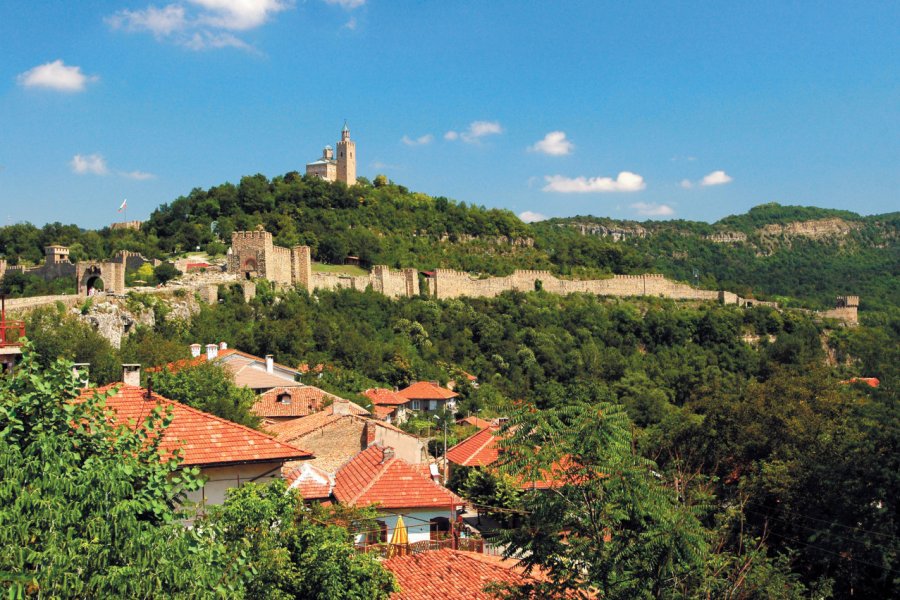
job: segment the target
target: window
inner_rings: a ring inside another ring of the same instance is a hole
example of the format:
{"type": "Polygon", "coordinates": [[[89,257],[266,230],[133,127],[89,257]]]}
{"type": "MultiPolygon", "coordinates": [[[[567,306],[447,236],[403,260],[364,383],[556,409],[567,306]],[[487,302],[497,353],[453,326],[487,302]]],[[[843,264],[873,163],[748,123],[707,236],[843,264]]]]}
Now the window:
{"type": "Polygon", "coordinates": [[[287,405],[291,404],[291,395],[288,393],[283,393],[279,395],[278,394],[277,401],[278,403],[287,405]]]}
{"type": "Polygon", "coordinates": [[[429,540],[439,540],[448,538],[450,535],[450,520],[446,517],[437,517],[430,519],[430,527],[429,540]]]}

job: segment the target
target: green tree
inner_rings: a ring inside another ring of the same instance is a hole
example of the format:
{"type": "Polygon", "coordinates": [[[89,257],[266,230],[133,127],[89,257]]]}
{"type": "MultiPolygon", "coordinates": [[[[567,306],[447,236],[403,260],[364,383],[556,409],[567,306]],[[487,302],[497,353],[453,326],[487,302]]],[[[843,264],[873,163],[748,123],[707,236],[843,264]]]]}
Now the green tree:
{"type": "Polygon", "coordinates": [[[204,362],[194,366],[173,371],[165,368],[147,375],[152,381],[153,389],[165,397],[246,426],[256,427],[260,419],[249,411],[256,399],[252,390],[235,385],[233,378],[222,366],[212,363],[204,362]]]}
{"type": "Polygon", "coordinates": [[[311,509],[305,507],[296,491],[288,490],[283,479],[264,485],[252,483],[230,490],[223,506],[212,510],[211,522],[224,531],[224,540],[236,549],[245,547],[252,558],[248,566],[253,575],[247,583],[247,597],[271,600],[301,599],[305,600],[360,599],[384,600],[397,589],[391,574],[371,555],[357,552],[353,546],[352,537],[345,528],[318,522],[311,509]]]}
{"type": "Polygon", "coordinates": [[[181,275],[180,271],[171,263],[167,262],[163,262],[156,266],[153,271],[154,276],[158,282],[164,284],[173,279],[181,275]]]}
{"type": "Polygon", "coordinates": [[[539,412],[529,406],[514,414],[505,430],[510,436],[502,443],[501,468],[525,481],[555,480],[552,491],[533,490],[523,497],[524,516],[522,525],[504,536],[510,545],[506,554],[522,556],[524,566],[545,570],[549,577],[549,588],[558,593],[596,588],[604,598],[661,597],[674,590],[686,589],[697,572],[702,571],[708,546],[703,528],[694,511],[658,479],[653,463],[634,454],[630,422],[622,407],[603,402],[599,406],[577,405],[539,412]]]}
{"type": "Polygon", "coordinates": [[[0,455],[3,467],[0,482],[0,586],[8,589],[10,599],[30,595],[49,598],[230,598],[242,596],[242,561],[239,555],[230,554],[212,530],[186,529],[179,520],[189,516],[175,508],[185,492],[199,488],[201,484],[195,469],[179,469],[179,454],[163,462],[158,451],[162,432],[172,417],[155,408],[141,423],[117,424],[104,405],[105,396],[99,394],[76,402],[78,387],[68,362],[56,361],[46,368],[39,363],[30,347],[26,347],[22,362],[11,376],[0,377],[0,455]]]}

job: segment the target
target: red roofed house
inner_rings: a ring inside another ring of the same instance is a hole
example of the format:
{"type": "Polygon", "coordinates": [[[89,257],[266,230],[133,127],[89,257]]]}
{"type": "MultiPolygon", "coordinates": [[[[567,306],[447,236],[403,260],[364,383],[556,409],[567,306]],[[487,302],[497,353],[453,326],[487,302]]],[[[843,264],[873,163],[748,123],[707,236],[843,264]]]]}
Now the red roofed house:
{"type": "Polygon", "coordinates": [[[335,475],[333,497],[340,503],[352,506],[366,506],[375,504],[382,515],[379,520],[380,529],[365,535],[360,533],[356,543],[384,543],[391,539],[398,515],[402,514],[408,533],[409,544],[441,537],[449,532],[450,524],[456,518],[457,510],[465,503],[461,498],[433,480],[427,464],[415,465],[398,458],[392,448],[373,445],[362,452],[340,468],[335,475]]]}
{"type": "Polygon", "coordinates": [[[456,408],[456,400],[458,394],[448,389],[441,387],[435,383],[420,381],[412,384],[406,388],[397,392],[397,394],[409,400],[408,409],[429,412],[434,412],[446,410],[454,412],[456,408]]]}
{"type": "MultiPolygon", "coordinates": [[[[493,426],[481,430],[451,448],[447,452],[447,461],[456,467],[470,468],[475,467],[489,467],[497,461],[502,451],[497,442],[502,438],[498,435],[499,427],[493,426]]],[[[559,486],[566,477],[566,469],[572,464],[564,459],[553,465],[549,472],[542,472],[539,480],[521,482],[521,489],[549,489],[559,486]]]]}
{"type": "Polygon", "coordinates": [[[373,412],[376,417],[391,423],[403,423],[408,417],[408,407],[411,400],[401,395],[397,392],[383,388],[370,388],[361,393],[373,402],[373,412]]]}
{"type": "Polygon", "coordinates": [[[484,589],[492,584],[520,586],[536,580],[525,575],[516,566],[516,561],[482,554],[446,549],[436,551],[398,556],[385,560],[382,565],[394,574],[401,591],[390,594],[391,600],[430,600],[436,598],[443,600],[493,600],[499,596],[488,592],[484,589]]]}
{"type": "Polygon", "coordinates": [[[312,464],[328,473],[334,473],[344,464],[361,452],[374,444],[392,447],[398,457],[412,464],[421,464],[427,460],[427,446],[422,440],[385,422],[367,417],[366,411],[354,403],[340,398],[324,410],[305,417],[268,425],[268,430],[280,440],[309,450],[315,454],[312,464]]]}
{"type": "Polygon", "coordinates": [[[457,420],[456,423],[460,425],[468,425],[476,427],[479,429],[484,429],[490,427],[495,424],[490,421],[480,418],[476,416],[470,416],[457,420]]]}
{"type": "Polygon", "coordinates": [[[269,423],[281,422],[308,416],[314,413],[322,411],[326,405],[343,399],[316,387],[298,384],[293,386],[281,386],[273,388],[259,395],[250,411],[261,417],[269,423]]]}
{"type": "Polygon", "coordinates": [[[129,383],[85,389],[80,398],[87,398],[98,392],[112,394],[105,402],[121,423],[139,425],[157,405],[172,411],[173,420],[164,433],[160,447],[165,459],[177,449],[181,451],[183,466],[198,467],[202,476],[207,480],[203,488],[188,495],[188,499],[196,503],[217,504],[223,503],[226,490],[249,481],[266,481],[280,477],[285,461],[312,459],[311,453],[260,432],[165,398],[133,383],[140,377],[137,365],[130,365],[125,378],[129,383]]]}
{"type": "Polygon", "coordinates": [[[301,385],[299,381],[300,371],[275,362],[273,356],[258,357],[238,350],[228,348],[226,343],[222,342],[218,344],[207,344],[205,353],[201,353],[201,344],[191,344],[191,358],[172,362],[162,367],[149,368],[148,372],[156,371],[164,368],[171,371],[175,371],[207,362],[214,362],[221,365],[233,374],[236,385],[249,388],[258,394],[277,387],[301,385]]]}

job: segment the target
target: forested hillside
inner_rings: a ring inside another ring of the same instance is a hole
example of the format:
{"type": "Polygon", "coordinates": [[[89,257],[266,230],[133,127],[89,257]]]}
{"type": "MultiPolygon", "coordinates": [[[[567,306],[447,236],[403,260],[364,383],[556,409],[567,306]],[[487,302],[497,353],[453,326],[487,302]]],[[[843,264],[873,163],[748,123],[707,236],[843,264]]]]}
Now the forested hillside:
{"type": "Polygon", "coordinates": [[[756,207],[744,215],[731,216],[712,224],[686,221],[632,222],[593,217],[575,217],[525,225],[509,210],[491,209],[410,191],[379,176],[373,184],[362,178],[353,188],[291,173],[271,179],[259,174],[242,178],[238,185],[227,183],[204,190],[199,188],[156,209],[140,232],[121,230],[86,231],[56,223],[39,228],[24,223],[0,228],[0,254],[12,264],[40,262],[44,244],[59,243],[71,246],[73,259],[109,257],[121,249],[138,251],[151,258],[201,248],[214,255],[225,253],[232,231],[264,226],[281,246],[311,245],[316,260],[340,264],[347,255],[358,256],[364,266],[378,264],[427,270],[443,267],[503,276],[515,269],[548,269],[564,276],[583,278],[654,271],[710,289],[728,289],[743,295],[773,298],[814,308],[830,307],[836,295],[861,295],[863,311],[893,306],[900,295],[900,213],[862,217],[851,212],[770,204],[756,207]]]}

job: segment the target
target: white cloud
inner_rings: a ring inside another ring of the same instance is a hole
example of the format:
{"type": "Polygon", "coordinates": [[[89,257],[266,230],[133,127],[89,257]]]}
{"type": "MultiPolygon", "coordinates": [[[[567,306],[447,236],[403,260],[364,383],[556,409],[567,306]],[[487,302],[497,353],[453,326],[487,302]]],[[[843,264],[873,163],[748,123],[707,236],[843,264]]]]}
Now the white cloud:
{"type": "Polygon", "coordinates": [[[546,220],[548,217],[542,213],[530,211],[524,211],[518,215],[521,220],[526,223],[531,223],[546,220]]]}
{"type": "Polygon", "coordinates": [[[85,75],[78,66],[66,66],[62,60],[56,60],[33,68],[17,76],[18,85],[28,88],[43,88],[66,92],[78,92],[84,90],[87,83],[97,81],[99,77],[85,75]]]}
{"type": "Polygon", "coordinates": [[[349,30],[353,31],[356,30],[358,23],[356,18],[352,16],[348,19],[348,20],[342,27],[349,30]]]}
{"type": "Polygon", "coordinates": [[[638,215],[655,217],[656,216],[670,216],[674,214],[674,209],[668,205],[662,204],[638,202],[629,205],[638,215]]]}
{"type": "Polygon", "coordinates": [[[461,134],[461,138],[465,141],[470,143],[476,141],[484,136],[500,134],[503,130],[499,122],[495,121],[473,121],[470,125],[467,131],[461,134]]]}
{"type": "Polygon", "coordinates": [[[722,170],[718,170],[710,173],[702,178],[699,185],[704,186],[710,186],[728,184],[734,180],[722,170]]]}
{"type": "Polygon", "coordinates": [[[504,132],[499,122],[495,121],[473,121],[464,132],[449,131],[445,133],[444,138],[446,140],[452,141],[460,139],[468,143],[477,143],[482,137],[499,134],[504,132]]]}
{"type": "Polygon", "coordinates": [[[73,156],[70,165],[74,173],[81,175],[85,174],[104,175],[108,174],[108,168],[105,159],[98,153],[86,155],[77,154],[73,156]]]}
{"type": "Polygon", "coordinates": [[[574,144],[566,138],[565,132],[561,131],[553,131],[546,134],[544,138],[528,148],[531,151],[556,156],[566,155],[570,154],[574,148],[574,144]]]}
{"type": "Polygon", "coordinates": [[[293,0],[184,0],[158,8],[152,5],[142,10],[121,10],[106,18],[105,22],[113,29],[131,32],[149,32],[157,39],[171,42],[193,50],[201,50],[230,47],[255,51],[252,46],[231,32],[249,30],[262,26],[276,14],[293,7],[293,0]]]}
{"type": "Polygon", "coordinates": [[[594,177],[590,178],[582,177],[570,178],[559,175],[545,177],[546,184],[542,190],[546,192],[569,193],[599,193],[622,192],[635,192],[645,189],[646,185],[641,175],[627,171],[621,171],[615,179],[608,177],[594,177]]]}
{"type": "Polygon", "coordinates": [[[127,172],[119,172],[119,175],[128,178],[140,181],[153,179],[157,176],[154,174],[138,170],[127,172]]]}
{"type": "Polygon", "coordinates": [[[106,23],[114,29],[121,29],[131,32],[147,31],[158,37],[163,37],[184,29],[187,25],[184,6],[170,4],[160,9],[150,5],[146,9],[133,11],[124,9],[105,19],[106,23]]]}
{"type": "Polygon", "coordinates": [[[407,136],[409,135],[404,135],[401,140],[405,145],[410,146],[417,146],[430,144],[434,140],[434,136],[430,134],[427,134],[414,139],[407,136]]]}
{"type": "Polygon", "coordinates": [[[679,185],[685,189],[691,189],[697,186],[705,187],[728,184],[733,181],[732,177],[726,174],[726,172],[722,170],[718,170],[710,173],[705,176],[695,183],[688,179],[683,179],[679,185]]]}
{"type": "Polygon", "coordinates": [[[193,4],[200,6],[207,11],[198,16],[200,22],[216,27],[233,30],[246,30],[256,28],[267,22],[272,15],[287,9],[291,5],[281,0],[188,0],[193,4]]]}
{"type": "Polygon", "coordinates": [[[220,48],[232,47],[256,53],[256,49],[231,33],[223,32],[200,31],[194,33],[188,38],[181,40],[179,44],[193,50],[219,49],[220,48]]]}
{"type": "Polygon", "coordinates": [[[345,9],[350,10],[357,8],[365,4],[366,0],[325,0],[326,3],[332,5],[337,5],[345,9]]]}

